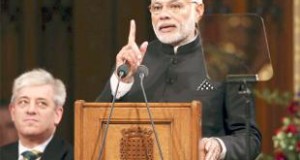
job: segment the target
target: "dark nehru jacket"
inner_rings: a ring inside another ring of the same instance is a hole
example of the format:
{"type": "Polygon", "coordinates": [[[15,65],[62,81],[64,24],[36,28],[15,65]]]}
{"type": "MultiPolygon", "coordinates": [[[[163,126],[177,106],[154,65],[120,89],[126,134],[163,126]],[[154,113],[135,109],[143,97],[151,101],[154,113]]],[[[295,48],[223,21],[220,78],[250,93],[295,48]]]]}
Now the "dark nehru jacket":
{"type": "MultiPolygon", "coordinates": [[[[197,100],[201,101],[203,105],[202,112],[203,116],[202,127],[204,137],[217,137],[223,140],[227,148],[226,159],[234,160],[245,159],[247,150],[245,134],[246,135],[245,123],[246,119],[245,110],[246,105],[242,96],[238,94],[239,84],[220,82],[214,82],[208,79],[205,67],[204,58],[200,42],[200,37],[190,43],[183,46],[179,47],[175,55],[174,48],[170,45],[164,44],[157,40],[149,43],[145,56],[142,63],[149,68],[149,74],[144,80],[145,89],[147,96],[149,102],[190,102],[193,100],[197,100]]],[[[254,114],[254,108],[250,108],[251,120],[251,141],[251,159],[254,159],[260,153],[261,139],[261,135],[256,126],[254,114]]],[[[144,102],[143,94],[141,90],[139,77],[135,74],[135,81],[130,91],[118,101],[125,102],[144,102]]],[[[108,81],[103,91],[97,99],[100,102],[110,102],[112,99],[110,86],[110,82],[108,81]]]]}

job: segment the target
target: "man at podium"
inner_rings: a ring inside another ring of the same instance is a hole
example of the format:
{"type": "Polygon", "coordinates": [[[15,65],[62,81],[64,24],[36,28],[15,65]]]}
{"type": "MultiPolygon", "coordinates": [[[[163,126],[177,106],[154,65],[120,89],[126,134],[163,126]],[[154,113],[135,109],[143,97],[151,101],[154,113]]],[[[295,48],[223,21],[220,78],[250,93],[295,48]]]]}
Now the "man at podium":
{"type": "MultiPolygon", "coordinates": [[[[246,103],[238,92],[239,84],[220,82],[214,82],[207,78],[204,56],[202,51],[199,32],[196,25],[203,15],[204,7],[202,0],[151,0],[150,9],[153,29],[158,39],[151,42],[144,42],[140,46],[136,44],[135,39],[136,26],[133,19],[130,23],[130,28],[128,42],[119,52],[116,57],[116,69],[97,100],[101,102],[110,102],[116,92],[116,99],[121,102],[144,102],[143,94],[141,89],[139,76],[135,74],[139,65],[143,65],[147,66],[149,70],[149,74],[144,81],[144,86],[149,102],[190,102],[193,100],[197,100],[201,101],[203,106],[202,111],[203,116],[202,123],[203,137],[199,143],[199,152],[205,152],[201,156],[206,159],[244,159],[247,154],[247,146],[246,137],[248,133],[245,122],[247,117],[245,111],[246,103]],[[118,83],[118,75],[117,70],[122,65],[128,67],[126,74],[121,80],[118,91],[115,90],[118,83]]],[[[249,155],[250,159],[255,159],[260,152],[261,142],[261,135],[256,125],[254,112],[254,108],[250,108],[250,143],[251,149],[249,155]]]]}

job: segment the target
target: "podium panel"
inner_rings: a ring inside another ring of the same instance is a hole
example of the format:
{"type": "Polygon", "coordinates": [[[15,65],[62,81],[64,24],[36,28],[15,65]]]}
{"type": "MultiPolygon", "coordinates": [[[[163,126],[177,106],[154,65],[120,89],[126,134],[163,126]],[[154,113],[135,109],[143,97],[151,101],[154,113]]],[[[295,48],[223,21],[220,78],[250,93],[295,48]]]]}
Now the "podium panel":
{"type": "MultiPolygon", "coordinates": [[[[159,150],[145,103],[115,103],[115,107],[113,111],[107,134],[105,146],[103,152],[102,160],[151,160],[160,160],[159,150]]],[[[190,103],[149,103],[150,109],[162,151],[163,156],[165,160],[198,160],[198,142],[201,135],[201,103],[197,100],[190,103]]],[[[99,156],[99,151],[101,147],[108,118],[111,108],[111,103],[94,103],[77,100],[75,104],[75,160],[81,160],[86,159],[93,160],[97,160],[99,156]]]]}

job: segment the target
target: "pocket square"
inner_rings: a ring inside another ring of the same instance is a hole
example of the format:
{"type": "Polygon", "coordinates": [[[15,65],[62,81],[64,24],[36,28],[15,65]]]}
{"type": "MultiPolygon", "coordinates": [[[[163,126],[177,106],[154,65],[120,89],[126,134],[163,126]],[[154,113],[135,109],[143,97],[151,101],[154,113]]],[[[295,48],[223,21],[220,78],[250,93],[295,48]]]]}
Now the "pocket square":
{"type": "Polygon", "coordinates": [[[205,81],[204,79],[198,87],[197,86],[197,91],[208,91],[216,89],[215,88],[206,78],[205,81]]]}

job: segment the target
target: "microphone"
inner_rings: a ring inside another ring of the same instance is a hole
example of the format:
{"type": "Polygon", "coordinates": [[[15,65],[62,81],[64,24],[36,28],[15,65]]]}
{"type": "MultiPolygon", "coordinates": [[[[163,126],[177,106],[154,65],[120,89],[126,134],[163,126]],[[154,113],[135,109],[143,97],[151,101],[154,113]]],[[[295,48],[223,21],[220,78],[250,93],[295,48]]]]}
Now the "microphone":
{"type": "Polygon", "coordinates": [[[127,77],[125,76],[128,74],[129,68],[128,64],[125,63],[121,65],[117,68],[117,75],[121,78],[127,77]]]}
{"type": "Polygon", "coordinates": [[[147,98],[144,87],[143,82],[144,77],[148,76],[149,71],[147,67],[143,65],[139,65],[141,66],[138,66],[137,72],[140,78],[140,83],[143,94],[144,99],[146,106],[147,110],[150,120],[151,124],[155,137],[156,142],[158,147],[161,160],[163,160],[163,156],[162,151],[158,137],[154,124],[154,123],[150,109],[147,98]]]}
{"type": "Polygon", "coordinates": [[[148,76],[149,72],[148,68],[144,65],[139,65],[141,66],[138,66],[137,72],[140,78],[142,79],[147,76],[148,76]]]}
{"type": "MultiPolygon", "coordinates": [[[[98,160],[102,159],[104,147],[105,147],[106,139],[108,131],[109,126],[113,112],[115,104],[116,99],[116,95],[117,95],[121,79],[121,78],[125,77],[128,73],[128,65],[124,63],[120,66],[119,66],[117,70],[118,78],[118,82],[116,87],[115,94],[114,93],[113,98],[111,104],[111,108],[108,117],[106,125],[104,132],[104,135],[101,144],[98,156],[98,160]]],[[[97,135],[100,136],[100,135],[101,134],[97,135]]],[[[99,140],[99,137],[98,138],[99,140]]]]}

